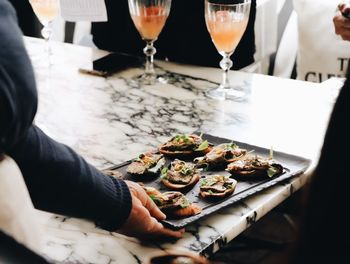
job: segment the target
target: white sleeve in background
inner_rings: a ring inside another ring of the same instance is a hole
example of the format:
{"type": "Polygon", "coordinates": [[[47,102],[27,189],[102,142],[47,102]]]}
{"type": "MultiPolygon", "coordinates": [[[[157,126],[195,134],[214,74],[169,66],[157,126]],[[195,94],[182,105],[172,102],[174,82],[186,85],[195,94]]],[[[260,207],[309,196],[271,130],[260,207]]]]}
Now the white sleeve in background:
{"type": "Polygon", "coordinates": [[[104,0],[60,0],[61,14],[62,18],[67,21],[77,22],[79,21],[102,22],[107,21],[107,12],[105,2],[104,0]]]}

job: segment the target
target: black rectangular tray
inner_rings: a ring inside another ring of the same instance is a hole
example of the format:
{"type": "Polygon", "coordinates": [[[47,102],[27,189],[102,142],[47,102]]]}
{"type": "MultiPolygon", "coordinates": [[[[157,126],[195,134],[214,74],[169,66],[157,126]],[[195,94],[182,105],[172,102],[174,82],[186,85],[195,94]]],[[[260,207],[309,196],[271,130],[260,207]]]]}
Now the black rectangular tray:
{"type": "MultiPolygon", "coordinates": [[[[203,217],[214,213],[219,210],[232,204],[281,182],[303,173],[309,166],[311,162],[310,160],[300,157],[280,152],[274,152],[273,155],[275,160],[283,165],[284,169],[284,173],[281,175],[270,179],[266,179],[250,181],[245,181],[237,180],[237,185],[233,194],[230,196],[218,201],[211,201],[205,200],[199,196],[200,181],[190,190],[185,194],[189,201],[197,204],[202,208],[202,212],[197,215],[181,219],[171,219],[163,221],[163,224],[168,227],[174,229],[179,229],[203,217]]],[[[131,160],[107,169],[110,170],[116,170],[122,174],[124,179],[138,182],[142,182],[147,186],[155,187],[162,192],[169,191],[160,181],[160,177],[156,177],[145,180],[129,175],[126,171],[127,166],[133,161],[131,160]]],[[[216,137],[208,134],[203,134],[202,138],[207,140],[215,145],[233,142],[249,151],[254,150],[254,154],[264,157],[268,157],[271,150],[228,139],[216,137]]],[[[209,171],[202,171],[200,175],[221,174],[230,175],[230,173],[223,171],[209,171]]],[[[174,159],[167,158],[167,165],[174,159]]]]}

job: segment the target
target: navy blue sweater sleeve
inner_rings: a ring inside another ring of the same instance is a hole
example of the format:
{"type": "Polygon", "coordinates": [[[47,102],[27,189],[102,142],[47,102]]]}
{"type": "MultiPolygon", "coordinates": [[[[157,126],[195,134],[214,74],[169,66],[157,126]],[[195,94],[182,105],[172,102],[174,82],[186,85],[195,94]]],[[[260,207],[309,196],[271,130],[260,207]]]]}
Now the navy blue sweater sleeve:
{"type": "Polygon", "coordinates": [[[15,159],[23,174],[35,207],[56,213],[79,217],[87,218],[95,221],[104,228],[110,230],[116,229],[122,225],[130,213],[131,205],[131,197],[127,185],[122,181],[106,176],[85,161],[70,148],[53,140],[46,135],[36,126],[32,126],[25,137],[13,148],[9,154],[15,159]]]}
{"type": "Polygon", "coordinates": [[[4,152],[11,156],[20,167],[34,204],[36,208],[66,215],[85,218],[95,221],[102,227],[111,230],[119,228],[126,220],[130,213],[131,207],[131,198],[129,190],[125,182],[106,176],[89,164],[70,148],[53,140],[32,124],[37,107],[37,94],[34,76],[30,61],[24,47],[21,33],[16,23],[16,18],[14,10],[6,0],[0,0],[0,132],[0,153],[4,152]]]}

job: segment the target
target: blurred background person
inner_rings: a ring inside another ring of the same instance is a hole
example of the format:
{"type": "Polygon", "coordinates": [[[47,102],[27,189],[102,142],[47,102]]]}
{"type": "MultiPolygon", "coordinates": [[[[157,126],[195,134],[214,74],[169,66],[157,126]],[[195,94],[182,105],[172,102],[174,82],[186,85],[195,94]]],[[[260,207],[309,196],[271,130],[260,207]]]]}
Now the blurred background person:
{"type": "MultiPolygon", "coordinates": [[[[169,61],[204,66],[219,67],[219,62],[221,58],[212,42],[206,27],[204,13],[204,1],[200,0],[172,0],[170,14],[166,23],[157,41],[156,47],[157,51],[155,57],[159,59],[168,59],[169,61]]],[[[141,38],[132,21],[130,15],[127,0],[120,1],[110,0],[105,0],[106,4],[108,16],[108,22],[93,23],[92,27],[93,41],[98,48],[113,51],[139,55],[144,57],[143,50],[145,43],[141,38]]],[[[233,61],[233,69],[240,69],[254,62],[255,45],[254,26],[256,11],[256,0],[252,0],[249,21],[245,32],[235,52],[231,57],[233,61]]]]}
{"type": "Polygon", "coordinates": [[[18,20],[19,27],[20,27],[24,35],[34,37],[39,37],[40,35],[40,24],[35,15],[28,0],[10,0],[8,1],[12,4],[16,11],[18,20]]]}

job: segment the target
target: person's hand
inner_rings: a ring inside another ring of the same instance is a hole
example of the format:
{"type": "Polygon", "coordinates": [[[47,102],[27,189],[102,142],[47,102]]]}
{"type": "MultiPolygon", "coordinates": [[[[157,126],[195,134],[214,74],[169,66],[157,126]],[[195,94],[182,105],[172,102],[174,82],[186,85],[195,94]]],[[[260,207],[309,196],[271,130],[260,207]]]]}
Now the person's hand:
{"type": "Polygon", "coordinates": [[[142,237],[167,236],[171,237],[178,238],[182,237],[184,230],[174,231],[166,228],[157,220],[163,220],[167,217],[160,210],[140,185],[134,182],[129,181],[125,181],[129,188],[132,198],[132,207],[131,212],[126,222],[122,227],[120,231],[124,234],[137,237],[142,237]]]}
{"type": "Polygon", "coordinates": [[[350,6],[345,4],[339,4],[338,6],[338,10],[336,14],[333,18],[334,28],[335,26],[335,32],[336,34],[341,36],[343,40],[345,40],[350,41],[350,19],[343,16],[342,13],[345,14],[350,14],[350,6]]]}

